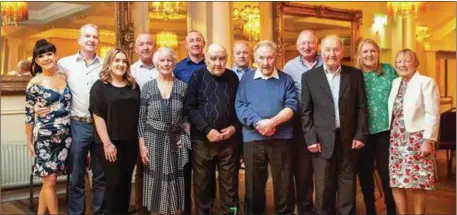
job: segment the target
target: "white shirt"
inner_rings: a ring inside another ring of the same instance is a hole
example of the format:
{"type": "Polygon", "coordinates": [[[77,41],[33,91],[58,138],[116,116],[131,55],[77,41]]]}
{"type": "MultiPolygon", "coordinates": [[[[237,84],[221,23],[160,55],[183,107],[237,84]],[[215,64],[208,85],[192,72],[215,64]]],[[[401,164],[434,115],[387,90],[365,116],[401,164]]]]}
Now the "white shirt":
{"type": "Polygon", "coordinates": [[[93,84],[99,79],[99,75],[102,68],[102,64],[103,60],[97,56],[95,58],[90,64],[86,64],[82,56],[79,53],[60,59],[57,63],[59,69],[65,74],[67,78],[67,82],[72,94],[71,116],[86,117],[90,117],[89,106],[90,90],[93,84]]]}
{"type": "Polygon", "coordinates": [[[140,60],[131,65],[130,69],[132,75],[136,80],[136,81],[140,87],[140,89],[148,82],[158,77],[159,73],[157,69],[153,65],[149,67],[143,64],[144,63],[140,60]]]}
{"type": "Polygon", "coordinates": [[[336,128],[340,128],[339,106],[339,93],[340,87],[341,73],[341,69],[342,71],[341,64],[338,68],[337,71],[333,73],[329,71],[325,65],[325,63],[323,66],[326,76],[331,92],[333,100],[335,112],[335,122],[336,128]]]}
{"type": "Polygon", "coordinates": [[[265,76],[261,71],[259,67],[256,71],[254,76],[253,79],[256,79],[261,78],[267,80],[271,78],[274,78],[279,80],[279,76],[276,68],[274,68],[274,70],[270,76],[265,76]]]}

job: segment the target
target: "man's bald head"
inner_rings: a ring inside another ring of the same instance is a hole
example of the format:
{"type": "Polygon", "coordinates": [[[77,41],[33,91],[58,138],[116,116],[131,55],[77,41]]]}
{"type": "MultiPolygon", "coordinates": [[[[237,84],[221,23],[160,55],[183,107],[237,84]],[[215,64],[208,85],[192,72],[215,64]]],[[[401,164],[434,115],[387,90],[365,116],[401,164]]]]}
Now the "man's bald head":
{"type": "Polygon", "coordinates": [[[152,58],[155,47],[155,44],[153,40],[151,35],[146,33],[142,33],[137,36],[135,43],[135,52],[139,55],[142,62],[147,64],[152,63],[152,58]]]}
{"type": "Polygon", "coordinates": [[[207,51],[205,55],[205,62],[207,65],[208,70],[214,75],[216,76],[220,76],[225,72],[225,68],[227,61],[227,53],[226,49],[222,45],[215,43],[214,43],[209,46],[207,51]]]}
{"type": "Polygon", "coordinates": [[[297,50],[302,58],[307,61],[312,62],[314,61],[317,55],[318,42],[318,38],[317,38],[312,30],[305,30],[301,31],[297,39],[296,46],[297,50]]]}

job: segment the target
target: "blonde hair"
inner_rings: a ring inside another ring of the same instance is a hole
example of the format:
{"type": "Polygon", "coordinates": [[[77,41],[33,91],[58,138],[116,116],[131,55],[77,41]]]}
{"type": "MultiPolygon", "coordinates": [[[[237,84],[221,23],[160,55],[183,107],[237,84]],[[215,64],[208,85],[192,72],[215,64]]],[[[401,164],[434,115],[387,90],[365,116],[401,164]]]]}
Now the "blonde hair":
{"type": "MultiPolygon", "coordinates": [[[[406,48],[407,49],[403,49],[399,51],[396,55],[395,59],[397,60],[400,55],[403,56],[410,56],[412,61],[413,60],[414,60],[415,66],[416,69],[418,67],[420,63],[418,59],[418,57],[416,53],[410,49],[406,48]]],[[[395,62],[395,66],[396,68],[396,64],[395,62]]]]}
{"type": "Polygon", "coordinates": [[[357,52],[357,55],[356,68],[361,69],[362,67],[362,62],[361,53],[363,45],[367,44],[371,44],[372,45],[376,48],[378,53],[378,57],[376,60],[376,72],[377,76],[381,76],[383,74],[381,62],[380,64],[380,50],[379,46],[376,42],[375,40],[368,38],[365,39],[362,39],[358,44],[356,54],[357,52]]]}
{"type": "MultiPolygon", "coordinates": [[[[124,54],[128,59],[128,55],[124,51],[119,48],[112,48],[107,53],[103,63],[102,69],[100,73],[100,79],[103,83],[108,84],[106,83],[111,83],[112,79],[111,74],[111,70],[110,68],[113,61],[115,57],[118,53],[124,54]]],[[[127,70],[123,76],[123,79],[127,84],[128,85],[132,87],[132,89],[135,89],[136,83],[135,78],[131,75],[130,70],[130,63],[127,59],[127,70]]]]}

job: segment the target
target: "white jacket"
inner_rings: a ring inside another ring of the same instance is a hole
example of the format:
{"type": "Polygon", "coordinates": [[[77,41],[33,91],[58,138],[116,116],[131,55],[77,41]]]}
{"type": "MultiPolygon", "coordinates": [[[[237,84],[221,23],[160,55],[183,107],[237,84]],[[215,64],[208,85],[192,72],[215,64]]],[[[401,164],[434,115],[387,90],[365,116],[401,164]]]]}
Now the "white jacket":
{"type": "MultiPolygon", "coordinates": [[[[417,70],[411,79],[408,84],[403,103],[403,113],[405,126],[407,132],[416,132],[424,130],[423,138],[430,140],[437,141],[440,117],[439,107],[440,103],[440,96],[438,88],[435,82],[432,78],[421,75],[417,70]]],[[[398,76],[393,82],[388,102],[389,120],[389,125],[391,125],[392,117],[393,105],[401,83],[402,78],[398,76]]]]}

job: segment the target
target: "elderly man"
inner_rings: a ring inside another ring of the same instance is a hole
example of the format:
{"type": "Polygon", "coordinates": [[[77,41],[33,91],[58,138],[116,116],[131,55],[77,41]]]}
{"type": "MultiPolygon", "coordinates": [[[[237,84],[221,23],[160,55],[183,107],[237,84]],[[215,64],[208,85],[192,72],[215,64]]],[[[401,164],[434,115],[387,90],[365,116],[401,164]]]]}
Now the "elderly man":
{"type": "Polygon", "coordinates": [[[242,76],[247,72],[253,71],[253,69],[249,67],[250,52],[249,43],[243,40],[239,40],[234,43],[233,48],[234,66],[231,70],[238,76],[239,80],[241,80],[242,76]]]}
{"type": "Polygon", "coordinates": [[[99,36],[98,27],[93,24],[86,24],[80,28],[80,35],[78,42],[80,49],[78,53],[64,58],[58,61],[58,65],[65,74],[67,78],[68,85],[72,93],[71,118],[71,124],[72,142],[69,156],[71,168],[71,174],[68,201],[68,214],[84,214],[84,205],[85,201],[84,197],[85,182],[84,177],[86,169],[88,152],[91,156],[91,164],[93,176],[93,185],[92,189],[93,201],[93,214],[104,214],[105,210],[103,202],[104,198],[105,187],[104,174],[96,152],[98,148],[92,139],[94,124],[89,112],[89,92],[95,81],[99,79],[99,75],[102,68],[102,60],[96,54],[97,48],[99,44],[99,36]]]}
{"type": "Polygon", "coordinates": [[[361,71],[353,67],[341,65],[344,51],[342,42],[338,36],[326,36],[321,43],[321,51],[324,62],[323,66],[312,69],[302,75],[301,112],[301,117],[305,140],[312,155],[316,187],[316,213],[321,214],[335,214],[337,211],[335,207],[337,198],[338,213],[343,214],[355,214],[355,166],[357,150],[364,146],[368,134],[367,121],[367,107],[363,75],[361,71]]]}
{"type": "MultiPolygon", "coordinates": [[[[313,178],[311,157],[304,139],[299,113],[294,117],[293,158],[296,195],[296,202],[299,215],[306,214],[312,214],[314,209],[313,198],[313,178]]],[[[313,31],[309,30],[303,30],[299,35],[296,42],[296,46],[299,56],[287,62],[284,67],[284,72],[290,75],[294,81],[298,99],[300,102],[301,88],[301,78],[302,74],[316,67],[322,66],[322,58],[317,54],[318,40],[313,31]]]]}
{"type": "Polygon", "coordinates": [[[205,41],[203,36],[200,32],[193,30],[188,33],[185,39],[185,46],[188,53],[188,57],[180,61],[176,66],[173,72],[175,77],[189,84],[190,79],[192,75],[195,70],[201,69],[206,67],[205,62],[203,51],[205,46],[205,41]]]}
{"type": "Polygon", "coordinates": [[[294,206],[291,150],[290,146],[293,135],[293,124],[291,120],[298,107],[296,93],[293,80],[289,75],[280,71],[275,68],[277,48],[276,44],[270,41],[260,41],[254,48],[254,58],[259,67],[255,72],[246,73],[241,80],[236,99],[236,109],[237,115],[243,126],[242,130],[244,146],[243,150],[246,168],[245,176],[246,194],[249,214],[265,214],[265,190],[268,174],[267,167],[270,163],[273,178],[275,209],[277,214],[293,214],[294,206]]]}
{"type": "Polygon", "coordinates": [[[232,72],[225,68],[227,60],[227,53],[225,48],[218,44],[211,44],[208,49],[205,58],[207,64],[206,68],[195,71],[192,75],[190,83],[188,87],[188,93],[185,105],[185,110],[191,123],[191,136],[193,143],[192,161],[194,166],[194,171],[193,178],[196,214],[210,214],[213,200],[212,196],[213,188],[210,181],[215,179],[211,175],[215,173],[216,165],[219,173],[221,214],[232,214],[231,207],[237,206],[238,194],[239,142],[241,140],[240,131],[240,125],[237,119],[235,111],[235,103],[236,93],[239,81],[236,75],[232,72]]]}
{"type": "Polygon", "coordinates": [[[130,68],[132,76],[135,77],[137,83],[139,84],[140,88],[142,88],[144,84],[154,79],[158,76],[158,71],[154,66],[152,61],[152,57],[154,52],[155,45],[150,34],[143,33],[138,35],[135,44],[135,51],[140,57],[138,61],[131,65],[131,68],[130,68]]]}
{"type": "Polygon", "coordinates": [[[23,59],[18,62],[17,72],[17,76],[31,76],[31,63],[27,59],[23,59]]]}
{"type": "MultiPolygon", "coordinates": [[[[184,59],[178,62],[173,72],[174,76],[188,84],[194,71],[206,68],[206,66],[203,51],[206,43],[202,34],[198,31],[192,30],[187,35],[185,39],[185,46],[187,50],[188,56],[184,59]]],[[[190,162],[187,163],[184,169],[185,193],[185,207],[184,214],[191,214],[192,203],[191,198],[192,164],[192,160],[193,159],[189,158],[190,162]]],[[[216,185],[212,183],[211,187],[212,191],[212,197],[214,198],[216,194],[216,185]]],[[[215,179],[215,172],[211,177],[213,182],[215,179]]]]}

